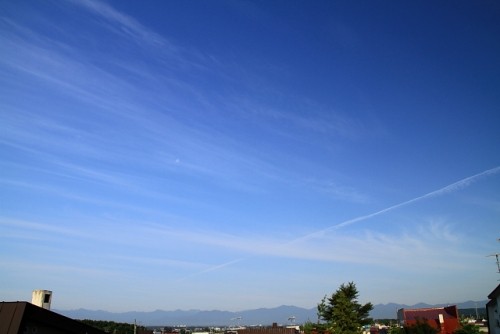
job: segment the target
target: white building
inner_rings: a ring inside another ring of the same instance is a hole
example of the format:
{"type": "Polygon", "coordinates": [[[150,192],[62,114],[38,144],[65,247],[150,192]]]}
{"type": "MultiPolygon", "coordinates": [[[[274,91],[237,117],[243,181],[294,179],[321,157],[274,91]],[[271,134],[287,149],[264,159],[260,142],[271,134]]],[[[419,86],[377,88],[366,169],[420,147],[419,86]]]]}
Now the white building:
{"type": "Polygon", "coordinates": [[[486,309],[488,320],[488,329],[490,334],[500,334],[500,283],[488,296],[489,301],[486,305],[486,309]]]}

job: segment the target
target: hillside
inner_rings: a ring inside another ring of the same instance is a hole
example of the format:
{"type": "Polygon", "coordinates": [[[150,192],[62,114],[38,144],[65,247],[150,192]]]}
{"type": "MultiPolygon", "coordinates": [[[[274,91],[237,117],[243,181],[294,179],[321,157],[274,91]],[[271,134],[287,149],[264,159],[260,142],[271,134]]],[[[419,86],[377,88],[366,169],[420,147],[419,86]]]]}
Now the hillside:
{"type": "MultiPolygon", "coordinates": [[[[135,312],[137,311],[118,313],[82,309],[72,310],[60,310],[56,312],[74,319],[109,320],[118,322],[133,323],[135,319],[139,324],[147,326],[177,326],[181,325],[196,326],[223,326],[250,325],[269,325],[275,322],[279,324],[290,324],[289,318],[294,315],[296,324],[301,324],[308,321],[317,322],[317,315],[315,307],[310,309],[283,305],[275,308],[264,308],[235,312],[216,310],[181,310],[169,311],[159,310],[148,312],[135,312]],[[232,320],[232,319],[241,317],[241,320],[232,320]]],[[[397,310],[401,308],[417,308],[446,306],[446,304],[433,305],[422,303],[411,305],[388,303],[389,304],[375,304],[370,316],[375,319],[397,319],[397,310]]],[[[469,301],[456,304],[459,309],[469,309],[467,314],[470,314],[470,309],[475,309],[477,306],[479,311],[484,307],[487,301],[469,301]]]]}

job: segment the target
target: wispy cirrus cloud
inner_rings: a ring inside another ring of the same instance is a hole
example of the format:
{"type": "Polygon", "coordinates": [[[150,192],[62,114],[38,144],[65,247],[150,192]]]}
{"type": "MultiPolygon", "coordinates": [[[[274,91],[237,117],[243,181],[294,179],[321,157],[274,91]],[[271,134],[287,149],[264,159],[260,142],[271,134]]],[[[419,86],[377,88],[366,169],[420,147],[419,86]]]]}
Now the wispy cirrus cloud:
{"type": "MultiPolygon", "coordinates": [[[[416,251],[421,255],[422,261],[427,261],[428,265],[437,264],[440,260],[430,261],[437,251],[437,244],[440,249],[444,243],[453,248],[449,252],[467,256],[458,250],[459,241],[464,237],[455,232],[454,227],[441,218],[422,222],[408,229],[400,228],[400,235],[393,235],[389,237],[382,233],[366,231],[355,236],[339,232],[348,226],[387,213],[400,207],[439,195],[445,195],[453,191],[458,191],[485,177],[493,175],[499,172],[500,168],[497,167],[463,179],[447,186],[410,200],[376,212],[372,214],[361,216],[313,233],[308,234],[298,238],[286,241],[272,237],[252,236],[246,235],[242,236],[214,231],[197,230],[167,227],[163,224],[147,224],[143,223],[129,232],[134,234],[120,238],[126,240],[139,237],[144,240],[155,239],[159,237],[163,240],[175,240],[189,244],[195,248],[209,247],[215,249],[226,249],[242,254],[241,258],[210,267],[201,271],[206,272],[221,269],[227,266],[240,262],[247,256],[282,257],[313,260],[366,263],[386,263],[399,264],[405,257],[410,256],[412,252],[416,251]],[[391,251],[387,252],[389,247],[391,251]]],[[[88,232],[76,231],[71,229],[45,224],[13,220],[2,220],[2,225],[10,227],[14,226],[34,231],[55,232],[59,234],[73,234],[89,238],[88,232]]],[[[452,267],[458,265],[450,261],[449,265],[452,267]]]]}
{"type": "MultiPolygon", "coordinates": [[[[290,110],[284,111],[264,105],[258,105],[246,99],[233,97],[234,102],[228,102],[232,99],[224,96],[224,105],[230,109],[236,111],[243,111],[248,115],[252,115],[257,116],[260,126],[264,126],[269,123],[263,120],[290,124],[291,126],[305,130],[326,134],[335,134],[348,137],[359,136],[363,131],[359,122],[351,118],[345,116],[341,116],[338,112],[331,112],[325,114],[329,115],[328,120],[324,118],[325,113],[314,112],[320,107],[304,100],[303,108],[308,110],[299,114],[290,110]]],[[[115,23],[109,27],[121,26],[125,28],[119,30],[120,33],[142,44],[158,46],[163,51],[167,50],[169,54],[174,54],[178,55],[182,53],[189,56],[197,59],[196,67],[209,68],[213,66],[207,66],[206,61],[213,65],[213,56],[209,57],[200,56],[201,54],[192,50],[187,50],[179,46],[169,42],[166,38],[147,28],[131,17],[102,2],[91,0],[72,0],[73,3],[83,7],[91,11],[95,14],[115,23]]],[[[182,84],[185,90],[191,90],[195,92],[198,90],[192,90],[192,86],[182,84]]],[[[185,61],[186,57],[178,57],[176,60],[180,62],[185,61]]],[[[218,74],[223,75],[224,69],[218,74]]],[[[200,97],[201,101],[205,98],[200,97]]],[[[276,131],[276,126],[273,131],[276,131]]]]}
{"type": "Polygon", "coordinates": [[[94,15],[105,19],[108,24],[104,25],[105,29],[128,41],[132,41],[141,47],[149,50],[156,55],[155,59],[159,59],[163,66],[174,69],[181,63],[183,69],[188,68],[206,71],[210,71],[210,67],[217,65],[212,56],[208,57],[198,51],[191,49],[189,50],[177,44],[171,42],[167,38],[148,28],[130,16],[101,1],[87,0],[71,0],[72,3],[91,12],[94,15]],[[207,66],[207,62],[212,66],[207,66]],[[175,60],[173,64],[171,60],[175,60]]]}
{"type": "Polygon", "coordinates": [[[26,260],[21,261],[17,260],[16,261],[2,260],[0,256],[0,265],[5,268],[8,268],[12,271],[22,270],[25,271],[36,271],[40,273],[44,276],[57,277],[57,276],[64,277],[69,273],[71,275],[82,275],[86,277],[93,278],[97,277],[110,279],[112,277],[119,278],[121,274],[115,270],[112,270],[104,268],[97,268],[94,266],[85,267],[80,264],[71,265],[59,264],[49,264],[26,260]]]}
{"type": "MultiPolygon", "coordinates": [[[[500,167],[496,167],[468,177],[426,194],[373,213],[355,218],[303,236],[286,242],[280,242],[275,240],[253,239],[245,245],[246,238],[241,238],[224,236],[220,238],[212,236],[208,238],[202,234],[190,234],[189,239],[197,242],[226,247],[247,252],[254,256],[262,255],[314,260],[359,263],[367,263],[392,266],[406,266],[408,258],[418,252],[419,258],[412,257],[411,265],[405,269],[415,268],[415,263],[419,262],[422,266],[440,268],[444,266],[450,269],[465,269],[463,259],[471,256],[470,252],[461,250],[461,242],[465,237],[456,232],[456,227],[447,223],[441,218],[418,224],[413,224],[410,229],[401,228],[400,236],[392,232],[390,237],[385,234],[366,230],[364,234],[351,235],[340,233],[342,229],[350,225],[373,218],[408,205],[437,196],[445,195],[465,188],[482,178],[496,174],[500,172],[500,167]],[[447,245],[447,251],[443,251],[443,244],[447,245]]],[[[232,260],[221,265],[220,269],[232,264],[232,260]]],[[[220,266],[214,266],[213,270],[217,270],[220,266]]],[[[243,261],[239,259],[233,263],[243,261]]]]}
{"type": "MultiPolygon", "coordinates": [[[[121,68],[134,72],[139,81],[129,80],[107,68],[100,67],[93,59],[91,55],[79,54],[73,46],[41,37],[39,33],[16,25],[10,25],[11,31],[1,37],[9,51],[2,60],[5,64],[29,76],[45,82],[56,91],[63,92],[84,104],[75,106],[100,123],[97,127],[76,114],[48,115],[45,120],[37,115],[27,122],[17,123],[3,139],[6,143],[35,152],[50,149],[60,155],[77,156],[86,156],[103,161],[122,161],[157,171],[161,170],[206,178],[215,178],[221,186],[256,192],[262,191],[261,183],[271,180],[284,184],[301,185],[315,190],[328,192],[338,199],[359,202],[363,196],[358,190],[338,182],[316,180],[313,184],[304,177],[302,172],[284,168],[280,158],[264,154],[260,147],[250,148],[246,142],[220,131],[212,131],[212,120],[201,117],[190,117],[188,122],[178,115],[189,101],[191,113],[203,106],[209,114],[221,106],[225,109],[240,110],[236,105],[231,106],[206,93],[192,82],[179,78],[164,70],[154,74],[142,64],[137,64],[110,54],[108,58],[111,63],[119,63],[121,68]],[[196,98],[179,101],[179,93],[196,98]],[[109,135],[109,125],[113,123],[112,134],[122,133],[114,137],[109,135]],[[138,146],[155,148],[150,150],[137,150],[138,146]],[[130,161],[131,151],[135,154],[135,161],[130,161]],[[154,87],[163,87],[160,92],[154,87]]],[[[75,1],[71,3],[85,8],[94,15],[98,15],[115,24],[109,26],[116,30],[116,25],[124,27],[120,33],[135,40],[151,58],[155,58],[149,47],[161,48],[165,54],[177,54],[181,48],[174,46],[163,37],[143,26],[135,20],[104,3],[93,1],[75,1]]],[[[341,120],[329,122],[312,117],[305,117],[268,108],[257,116],[264,122],[255,121],[258,126],[265,127],[268,119],[279,123],[286,122],[293,126],[287,132],[296,133],[295,128],[322,133],[343,131],[344,125],[335,126],[327,124],[342,124],[341,120]]],[[[199,68],[209,65],[194,52],[193,61],[199,63],[199,68]]],[[[261,108],[254,107],[247,111],[253,113],[261,108]]],[[[172,63],[184,61],[184,56],[172,63]]]]}
{"type": "Polygon", "coordinates": [[[110,255],[106,256],[109,260],[129,263],[132,267],[134,265],[160,267],[167,267],[181,268],[193,270],[203,270],[208,267],[208,264],[200,262],[192,261],[184,261],[164,256],[160,256],[160,254],[157,254],[153,256],[134,256],[114,255],[110,255]]]}
{"type": "MultiPolygon", "coordinates": [[[[163,37],[146,28],[135,19],[116,10],[105,2],[89,0],[71,0],[72,3],[90,11],[95,15],[102,17],[114,23],[113,25],[109,25],[108,28],[112,29],[128,38],[130,38],[135,41],[143,42],[164,48],[166,43],[163,37]]],[[[173,46],[170,46],[170,49],[177,49],[173,46]]]]}
{"type": "Polygon", "coordinates": [[[52,234],[54,233],[58,235],[69,237],[90,237],[91,234],[76,229],[58,225],[42,223],[34,221],[15,219],[4,217],[0,217],[0,226],[12,229],[13,227],[17,231],[22,230],[27,231],[31,231],[30,235],[39,234],[40,232],[52,234]]]}
{"type": "MultiPolygon", "coordinates": [[[[464,236],[455,230],[454,226],[445,221],[437,221],[429,222],[423,221],[409,227],[402,226],[389,235],[371,230],[362,231],[355,234],[338,232],[334,234],[327,234],[312,240],[303,239],[299,241],[287,242],[279,237],[240,236],[211,231],[175,230],[159,226],[145,229],[147,234],[162,236],[166,239],[181,240],[195,247],[207,247],[215,249],[224,249],[239,253],[242,257],[213,266],[192,275],[197,275],[221,269],[255,257],[272,258],[291,258],[299,260],[307,260],[346,263],[373,264],[402,267],[408,264],[407,259],[417,252],[420,258],[413,261],[410,267],[417,262],[428,267],[437,267],[442,265],[443,257],[452,254],[455,258],[468,257],[467,252],[459,251],[460,243],[464,236]],[[442,257],[435,254],[444,243],[449,247],[449,252],[441,252],[442,257]]],[[[450,260],[449,267],[454,268],[457,264],[450,260]]]]}

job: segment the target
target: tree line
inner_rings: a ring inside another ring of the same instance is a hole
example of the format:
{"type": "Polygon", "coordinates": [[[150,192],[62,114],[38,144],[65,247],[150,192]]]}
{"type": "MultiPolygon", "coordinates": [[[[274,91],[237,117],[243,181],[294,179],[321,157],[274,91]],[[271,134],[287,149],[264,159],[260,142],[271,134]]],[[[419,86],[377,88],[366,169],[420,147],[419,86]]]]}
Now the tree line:
{"type": "MultiPolygon", "coordinates": [[[[133,334],[135,325],[127,323],[120,323],[112,321],[92,320],[89,319],[79,320],[79,321],[93,327],[101,330],[107,333],[114,334],[133,334]]],[[[136,326],[135,333],[140,334],[149,333],[151,332],[145,328],[147,327],[141,326],[136,326]]]]}

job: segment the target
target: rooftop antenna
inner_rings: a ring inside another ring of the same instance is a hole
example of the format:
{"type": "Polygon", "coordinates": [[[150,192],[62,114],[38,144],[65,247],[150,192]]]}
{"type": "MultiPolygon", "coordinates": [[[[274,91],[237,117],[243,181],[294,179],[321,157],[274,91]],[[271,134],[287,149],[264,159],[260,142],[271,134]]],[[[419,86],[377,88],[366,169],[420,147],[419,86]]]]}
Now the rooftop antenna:
{"type": "Polygon", "coordinates": [[[291,325],[295,325],[295,321],[296,317],[295,316],[291,316],[287,319],[290,321],[291,325]]]}
{"type": "Polygon", "coordinates": [[[492,256],[494,255],[496,258],[497,267],[499,274],[500,272],[500,265],[499,256],[500,254],[498,253],[491,255],[492,256]]]}
{"type": "MultiPolygon", "coordinates": [[[[496,254],[491,254],[487,256],[489,257],[493,257],[494,255],[496,259],[497,269],[498,273],[500,273],[500,261],[499,259],[500,253],[494,253],[496,254]]],[[[496,240],[500,242],[500,238],[499,238],[496,240]]]]}

